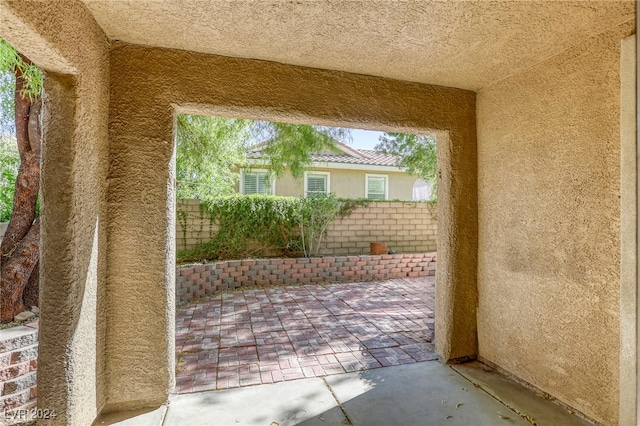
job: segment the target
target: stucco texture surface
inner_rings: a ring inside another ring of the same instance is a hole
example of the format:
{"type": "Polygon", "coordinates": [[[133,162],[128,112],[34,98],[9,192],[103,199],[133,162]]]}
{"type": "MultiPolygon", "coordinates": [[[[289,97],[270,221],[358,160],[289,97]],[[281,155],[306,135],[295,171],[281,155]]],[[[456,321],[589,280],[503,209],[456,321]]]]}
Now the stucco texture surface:
{"type": "MultiPolygon", "coordinates": [[[[175,217],[173,124],[175,113],[194,113],[406,131],[440,130],[449,136],[442,141],[446,155],[440,194],[452,201],[439,207],[438,216],[444,230],[438,234],[439,247],[450,245],[449,252],[438,256],[451,262],[437,262],[442,270],[437,282],[442,291],[439,309],[443,314],[453,312],[461,302],[475,307],[476,188],[475,94],[467,91],[279,64],[116,43],[111,54],[110,150],[111,156],[109,207],[109,291],[119,296],[109,300],[108,357],[114,361],[109,364],[109,402],[122,408],[132,401],[151,403],[164,399],[173,381],[174,238],[175,217]],[[133,373],[137,381],[129,380],[133,373]]],[[[440,321],[449,330],[440,334],[445,358],[452,353],[475,354],[475,315],[464,315],[454,321],[440,321]]]]}
{"type": "Polygon", "coordinates": [[[133,44],[197,51],[227,56],[266,60],[295,65],[365,74],[410,81],[475,90],[519,72],[574,45],[590,35],[597,34],[634,16],[634,1],[494,1],[478,0],[456,1],[313,1],[295,2],[274,0],[210,1],[187,0],[169,1],[133,1],[83,0],[110,38],[133,44]]]}
{"type": "Polygon", "coordinates": [[[76,2],[30,2],[28,8],[19,2],[0,2],[0,37],[4,38],[46,71],[43,122],[43,138],[41,190],[42,196],[42,238],[40,276],[40,307],[41,311],[38,377],[38,407],[56,411],[57,417],[46,424],[90,425],[105,402],[106,370],[105,353],[106,262],[106,208],[108,153],[108,60],[109,44],[103,32],[83,5],[76,2]]]}
{"type": "Polygon", "coordinates": [[[620,425],[632,424],[637,420],[635,407],[637,386],[637,318],[636,314],[637,298],[637,230],[638,210],[637,185],[637,118],[636,49],[637,43],[636,34],[623,40],[621,47],[620,79],[621,83],[620,108],[621,132],[620,136],[621,146],[620,170],[621,186],[620,204],[621,208],[620,281],[620,364],[619,368],[620,386],[620,425]]]}
{"type": "MultiPolygon", "coordinates": [[[[406,173],[396,172],[387,172],[338,169],[320,168],[313,167],[309,172],[317,171],[330,173],[330,186],[329,190],[338,197],[349,198],[366,198],[365,183],[366,185],[366,175],[370,174],[387,176],[388,182],[388,195],[387,199],[392,200],[394,199],[408,201],[412,201],[413,190],[413,186],[418,177],[406,173]]],[[[289,172],[280,178],[275,180],[275,195],[284,196],[292,196],[299,197],[304,196],[304,177],[296,180],[289,172]]],[[[234,187],[239,191],[239,184],[234,187]]]]}
{"type": "Polygon", "coordinates": [[[616,424],[619,398],[620,192],[620,40],[632,31],[631,24],[606,32],[633,16],[634,1],[428,2],[364,2],[126,2],[86,1],[97,22],[79,1],[0,1],[0,34],[47,71],[43,170],[42,303],[39,385],[39,406],[57,410],[56,424],[92,424],[97,412],[157,405],[165,401],[174,381],[174,244],[175,210],[174,121],[176,113],[197,113],[406,132],[434,132],[439,142],[439,218],[435,347],[444,360],[478,354],[482,357],[528,381],[604,423],[616,424]],[[476,145],[476,93],[420,83],[440,84],[480,91],[476,145]],[[207,50],[196,54],[177,49],[207,50]]]}
{"type": "Polygon", "coordinates": [[[578,45],[514,77],[478,92],[479,223],[478,270],[479,307],[478,320],[479,355],[571,405],[599,422],[618,424],[619,377],[620,213],[620,41],[634,31],[634,22],[628,22],[578,45]]]}

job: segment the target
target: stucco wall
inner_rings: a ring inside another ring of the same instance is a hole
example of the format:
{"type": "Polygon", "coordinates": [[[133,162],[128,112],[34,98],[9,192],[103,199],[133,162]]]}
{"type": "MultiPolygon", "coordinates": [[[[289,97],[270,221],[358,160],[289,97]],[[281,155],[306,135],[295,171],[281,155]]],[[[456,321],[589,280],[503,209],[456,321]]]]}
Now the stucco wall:
{"type": "Polygon", "coordinates": [[[0,35],[46,71],[43,122],[44,126],[42,160],[42,237],[40,279],[40,332],[38,381],[39,407],[57,411],[57,417],[47,424],[91,424],[105,403],[106,374],[105,349],[106,263],[106,208],[108,153],[108,108],[109,44],[102,31],[84,6],[76,2],[30,2],[27,8],[23,2],[0,2],[0,35]]]}
{"type": "Polygon", "coordinates": [[[439,194],[446,202],[438,204],[438,244],[439,254],[436,301],[441,317],[437,322],[436,345],[444,359],[477,353],[475,308],[476,302],[476,155],[475,94],[467,91],[266,62],[115,43],[111,53],[110,144],[112,154],[109,187],[109,230],[108,253],[110,298],[107,355],[109,359],[109,401],[113,409],[153,404],[164,401],[174,381],[174,303],[175,271],[173,267],[175,244],[173,229],[175,225],[174,118],[177,113],[194,113],[407,132],[438,131],[440,169],[439,194]],[[454,311],[467,313],[453,316],[454,311]]]}
{"type": "Polygon", "coordinates": [[[478,277],[479,302],[478,321],[479,355],[605,424],[616,424],[618,420],[619,380],[620,208],[620,41],[633,31],[632,22],[590,39],[520,74],[479,92],[478,99],[478,156],[479,214],[478,277]]]}
{"type": "Polygon", "coordinates": [[[620,135],[621,150],[620,167],[621,191],[620,197],[621,217],[620,237],[621,241],[620,248],[621,255],[620,264],[620,365],[619,369],[620,385],[620,425],[632,424],[636,423],[637,373],[638,369],[637,362],[637,319],[636,311],[637,303],[637,248],[638,244],[637,233],[638,208],[637,187],[637,119],[636,48],[637,44],[636,36],[634,35],[623,40],[621,47],[620,79],[621,85],[620,102],[620,118],[621,122],[620,135]]]}
{"type": "MultiPolygon", "coordinates": [[[[58,411],[58,424],[89,424],[106,401],[109,409],[136,408],[163,402],[173,384],[174,222],[173,124],[176,112],[204,113],[408,132],[438,130],[440,203],[439,209],[436,346],[443,359],[476,354],[476,270],[480,275],[480,351],[483,356],[598,418],[614,424],[618,398],[617,335],[619,263],[619,143],[617,99],[619,41],[631,28],[601,36],[482,92],[478,108],[480,145],[476,151],[475,94],[467,91],[286,65],[116,43],[108,65],[106,39],[86,10],[76,2],[0,2],[0,34],[47,71],[43,176],[43,208],[42,294],[39,386],[41,406],[58,411]],[[481,181],[479,221],[483,235],[477,244],[477,177],[481,181]],[[111,117],[107,145],[107,107],[111,117]],[[107,86],[110,74],[111,99],[109,104],[107,86]],[[106,228],[108,271],[105,263],[106,228]],[[477,248],[482,256],[476,269],[477,248]],[[476,152],[483,166],[478,171],[476,152]]],[[[512,52],[496,42],[496,49],[512,52]]]]}
{"type": "MultiPolygon", "coordinates": [[[[413,186],[418,177],[406,173],[354,170],[333,169],[314,167],[309,171],[330,172],[330,192],[334,192],[337,197],[348,198],[366,198],[365,185],[366,174],[384,175],[388,176],[388,200],[396,200],[411,201],[413,194],[413,186]]],[[[299,197],[304,196],[304,178],[299,179],[295,179],[289,172],[282,177],[275,180],[275,194],[283,196],[294,196],[299,197]]],[[[236,185],[236,191],[240,185],[236,185]]]]}

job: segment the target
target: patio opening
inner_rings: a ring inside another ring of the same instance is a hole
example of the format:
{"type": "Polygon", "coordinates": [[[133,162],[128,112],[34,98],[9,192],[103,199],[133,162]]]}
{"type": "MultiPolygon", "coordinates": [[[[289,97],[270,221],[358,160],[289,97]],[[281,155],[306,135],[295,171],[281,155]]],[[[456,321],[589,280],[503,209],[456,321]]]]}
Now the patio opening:
{"type": "Polygon", "coordinates": [[[436,180],[435,139],[431,137],[338,128],[240,120],[181,115],[177,117],[176,312],[176,394],[232,388],[353,372],[438,359],[433,345],[437,219],[434,194],[415,202],[414,183],[420,178],[436,180]],[[281,232],[276,239],[265,236],[259,224],[268,222],[268,217],[247,222],[237,204],[247,203],[246,212],[275,208],[290,215],[274,227],[281,232]],[[193,158],[211,158],[206,150],[216,151],[218,167],[228,167],[208,175],[202,169],[213,165],[193,158]],[[406,149],[407,141],[418,151],[408,169],[401,157],[413,154],[406,149]],[[307,142],[314,146],[301,155],[296,149],[307,142]],[[245,238],[229,228],[250,228],[245,238]],[[349,212],[327,213],[332,207],[338,211],[350,202],[349,212]],[[310,218],[304,214],[317,215],[322,208],[328,217],[310,218]],[[212,147],[210,139],[222,136],[225,140],[212,147]],[[208,179],[216,182],[218,188],[205,188],[208,179]],[[231,241],[242,240],[242,244],[232,246],[231,241]],[[225,154],[231,161],[219,161],[225,154]],[[405,151],[392,150],[401,145],[405,151]]]}

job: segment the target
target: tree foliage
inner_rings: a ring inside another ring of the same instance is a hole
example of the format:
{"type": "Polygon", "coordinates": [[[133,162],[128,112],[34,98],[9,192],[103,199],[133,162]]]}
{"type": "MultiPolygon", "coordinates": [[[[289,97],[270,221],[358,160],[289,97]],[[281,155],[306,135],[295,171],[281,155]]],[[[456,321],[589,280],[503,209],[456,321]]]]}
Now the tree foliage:
{"type": "Polygon", "coordinates": [[[276,178],[282,177],[288,168],[293,177],[298,179],[303,177],[305,169],[312,163],[311,154],[332,149],[337,141],[344,142],[350,141],[351,136],[348,129],[331,127],[260,121],[256,121],[251,125],[253,134],[266,141],[265,145],[262,149],[263,162],[270,166],[269,172],[271,177],[276,178]]]}
{"type": "Polygon", "coordinates": [[[319,256],[323,247],[323,240],[326,235],[328,225],[339,218],[348,217],[357,207],[371,203],[371,200],[365,199],[340,199],[331,194],[329,195],[303,199],[297,218],[299,229],[301,243],[305,257],[310,257],[319,256]]]}
{"type": "Polygon", "coordinates": [[[233,186],[237,179],[236,167],[243,167],[246,161],[245,150],[249,127],[248,120],[238,120],[215,117],[188,115],[180,115],[177,119],[177,138],[176,145],[177,179],[178,183],[177,194],[179,198],[194,198],[202,200],[209,200],[215,197],[229,195],[233,192],[233,186]]]}
{"type": "Polygon", "coordinates": [[[269,174],[275,178],[281,177],[287,169],[297,178],[302,178],[305,168],[312,163],[312,153],[328,149],[335,146],[336,140],[347,141],[350,137],[349,131],[345,129],[255,120],[189,115],[179,115],[177,121],[177,165],[178,197],[208,200],[233,193],[233,187],[239,177],[239,171],[247,165],[246,152],[252,145],[260,145],[263,163],[269,166],[269,174]]]}
{"type": "Polygon", "coordinates": [[[435,187],[437,179],[437,158],[436,141],[434,137],[421,135],[394,133],[386,133],[380,137],[380,141],[375,148],[376,150],[396,157],[398,166],[406,168],[408,173],[417,175],[424,180],[431,183],[435,187]]]}
{"type": "Polygon", "coordinates": [[[4,222],[10,219],[13,208],[13,199],[15,191],[15,184],[20,162],[18,147],[15,139],[16,133],[15,101],[16,75],[20,76],[22,83],[19,95],[32,102],[39,98],[42,90],[43,77],[41,71],[38,67],[22,58],[16,50],[4,40],[0,39],[0,222],[4,222]]]}
{"type": "Polygon", "coordinates": [[[11,45],[4,40],[0,39],[0,137],[11,135],[15,135],[16,131],[15,124],[15,98],[16,76],[19,76],[22,82],[19,95],[28,99],[32,102],[39,98],[41,94],[43,85],[43,75],[41,70],[35,65],[21,56],[11,45]]]}
{"type": "Polygon", "coordinates": [[[20,160],[16,144],[13,138],[0,136],[0,222],[7,222],[10,218],[12,213],[16,179],[20,162],[20,160]]]}
{"type": "MultiPolygon", "coordinates": [[[[15,102],[14,98],[15,84],[15,75],[12,71],[0,71],[0,137],[5,138],[11,135],[15,135],[15,102]]],[[[3,49],[1,39],[0,41],[0,51],[3,49]]]]}

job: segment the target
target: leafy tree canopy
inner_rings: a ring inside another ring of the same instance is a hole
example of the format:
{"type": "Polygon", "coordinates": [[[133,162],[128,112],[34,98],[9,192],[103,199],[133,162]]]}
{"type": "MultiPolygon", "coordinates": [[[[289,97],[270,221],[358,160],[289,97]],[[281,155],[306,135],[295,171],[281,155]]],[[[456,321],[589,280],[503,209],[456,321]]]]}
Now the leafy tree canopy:
{"type": "Polygon", "coordinates": [[[43,78],[42,71],[35,65],[26,60],[9,44],[0,38],[0,135],[11,135],[15,134],[15,103],[14,96],[16,75],[20,75],[23,78],[24,84],[20,93],[22,97],[27,98],[33,101],[41,95],[43,84],[43,78]]]}
{"type": "Polygon", "coordinates": [[[380,137],[380,142],[376,145],[375,150],[397,157],[399,167],[405,167],[408,173],[417,175],[424,180],[431,183],[435,188],[437,173],[437,160],[436,141],[434,137],[429,136],[397,133],[386,133],[380,137]]]}
{"type": "Polygon", "coordinates": [[[306,167],[312,163],[311,154],[333,147],[337,141],[348,141],[351,135],[347,129],[254,120],[188,115],[179,115],[177,121],[177,163],[178,197],[208,200],[233,193],[233,187],[239,176],[238,171],[247,165],[246,150],[262,141],[262,156],[264,163],[269,165],[270,174],[275,178],[281,177],[288,169],[295,178],[301,178],[306,167]]]}
{"type": "MultiPolygon", "coordinates": [[[[15,135],[15,103],[14,99],[15,83],[15,74],[10,71],[0,71],[0,137],[7,137],[10,135],[15,135]]],[[[0,42],[0,50],[2,45],[0,42]]]]}
{"type": "Polygon", "coordinates": [[[0,246],[0,290],[2,302],[0,306],[0,320],[4,323],[11,321],[15,316],[26,308],[39,305],[39,263],[40,221],[37,217],[40,180],[40,163],[41,131],[39,122],[42,104],[39,100],[42,93],[43,77],[41,70],[4,41],[0,39],[0,107],[4,110],[0,114],[0,163],[2,167],[0,179],[0,204],[4,206],[0,214],[5,216],[10,202],[10,220],[0,246]],[[19,155],[19,164],[15,156],[16,150],[19,155]],[[9,143],[5,143],[5,139],[9,139],[9,143]]]}
{"type": "Polygon", "coordinates": [[[13,137],[6,137],[0,136],[0,222],[6,222],[10,219],[13,207],[13,201],[15,189],[15,185],[20,159],[16,143],[13,137]]]}
{"type": "MultiPolygon", "coordinates": [[[[15,104],[14,98],[15,84],[15,73],[5,70],[4,72],[0,71],[0,222],[8,222],[12,213],[16,179],[20,160],[16,141],[15,140],[15,118],[14,114],[15,104]]],[[[0,38],[0,56],[3,56],[4,43],[0,38]]],[[[0,66],[4,65],[0,61],[0,66]]]]}
{"type": "MultiPolygon", "coordinates": [[[[239,176],[239,170],[247,165],[246,151],[253,145],[260,145],[262,163],[268,167],[271,177],[278,178],[289,172],[296,178],[302,178],[305,170],[312,162],[311,154],[333,149],[337,141],[348,143],[352,140],[349,129],[254,120],[188,115],[179,115],[177,123],[177,161],[178,197],[207,200],[234,193],[233,187],[239,176]]],[[[435,138],[430,136],[395,133],[390,132],[381,136],[375,150],[395,156],[400,167],[404,167],[408,173],[416,175],[435,186],[437,165],[435,138]]]]}
{"type": "Polygon", "coordinates": [[[5,222],[9,220],[12,213],[16,179],[20,162],[17,143],[15,137],[16,132],[15,125],[15,98],[16,74],[22,75],[24,83],[20,95],[32,101],[39,97],[42,91],[42,72],[38,67],[25,60],[14,48],[5,41],[0,38],[0,222],[5,222]]]}
{"type": "Polygon", "coordinates": [[[257,121],[252,124],[252,130],[255,135],[267,141],[262,153],[265,163],[270,165],[270,172],[273,177],[278,178],[283,176],[288,167],[294,178],[303,178],[304,170],[312,163],[311,154],[328,150],[335,146],[336,141],[345,142],[350,142],[351,136],[348,129],[341,128],[261,121],[257,121]]]}
{"type": "Polygon", "coordinates": [[[203,200],[209,200],[217,196],[230,195],[233,191],[233,186],[237,178],[237,173],[233,170],[238,166],[243,167],[246,161],[245,151],[250,121],[191,115],[179,115],[177,119],[177,137],[176,146],[177,177],[178,185],[177,190],[179,198],[195,198],[203,200]]]}

